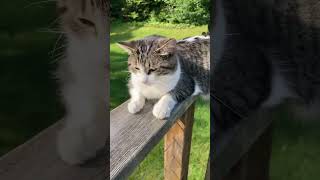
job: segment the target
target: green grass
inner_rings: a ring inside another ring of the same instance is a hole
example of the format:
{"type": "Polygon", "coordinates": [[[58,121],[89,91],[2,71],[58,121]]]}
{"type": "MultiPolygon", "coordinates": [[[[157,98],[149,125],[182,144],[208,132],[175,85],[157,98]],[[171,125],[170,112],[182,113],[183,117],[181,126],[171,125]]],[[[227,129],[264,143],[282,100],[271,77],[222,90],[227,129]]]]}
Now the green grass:
{"type": "Polygon", "coordinates": [[[271,166],[271,180],[318,180],[320,176],[320,130],[319,132],[320,122],[318,121],[308,121],[295,118],[289,113],[284,109],[279,112],[278,117],[275,121],[275,127],[273,137],[273,144],[271,166]]]}
{"type": "MultiPolygon", "coordinates": [[[[111,25],[111,41],[110,48],[111,70],[110,76],[111,90],[111,103],[110,101],[111,108],[114,108],[123,102],[128,99],[128,90],[126,86],[128,77],[127,66],[127,54],[116,45],[116,42],[121,41],[126,41],[141,38],[148,35],[157,34],[179,39],[182,38],[194,35],[198,35],[207,30],[207,26],[201,26],[197,27],[191,26],[178,26],[166,24],[157,24],[125,23],[116,22],[111,25]]],[[[192,145],[189,170],[189,179],[195,180],[199,179],[203,179],[205,173],[207,160],[209,151],[210,139],[210,127],[209,122],[210,118],[209,113],[209,103],[199,100],[196,105],[195,120],[192,139],[192,145]]],[[[163,142],[160,142],[151,152],[135,171],[129,179],[145,179],[150,180],[163,179],[163,142]]]]}

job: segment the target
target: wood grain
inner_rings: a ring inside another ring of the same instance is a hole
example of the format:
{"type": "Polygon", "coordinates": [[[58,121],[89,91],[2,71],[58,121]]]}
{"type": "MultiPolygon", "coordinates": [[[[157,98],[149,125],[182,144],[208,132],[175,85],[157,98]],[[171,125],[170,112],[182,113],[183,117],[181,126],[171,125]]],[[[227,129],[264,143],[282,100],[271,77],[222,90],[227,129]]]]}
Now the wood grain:
{"type": "Polygon", "coordinates": [[[110,137],[110,179],[126,179],[137,166],[163,137],[188,108],[195,100],[196,97],[191,97],[175,107],[170,118],[163,120],[156,119],[152,114],[153,103],[148,102],[140,113],[136,114],[130,114],[127,109],[127,102],[126,102],[115,109],[111,112],[110,137]]]}
{"type": "Polygon", "coordinates": [[[106,177],[105,168],[106,160],[103,156],[99,157],[91,162],[89,162],[84,166],[70,166],[63,162],[59,157],[56,150],[56,133],[60,128],[62,123],[59,122],[48,128],[26,143],[20,146],[7,154],[0,159],[0,180],[5,180],[71,180],[75,179],[80,180],[104,180],[106,177]]]}
{"type": "Polygon", "coordinates": [[[167,133],[164,138],[164,180],[186,180],[188,176],[188,172],[189,160],[191,144],[192,131],[194,119],[194,105],[193,103],[184,114],[171,128],[167,133]]]}

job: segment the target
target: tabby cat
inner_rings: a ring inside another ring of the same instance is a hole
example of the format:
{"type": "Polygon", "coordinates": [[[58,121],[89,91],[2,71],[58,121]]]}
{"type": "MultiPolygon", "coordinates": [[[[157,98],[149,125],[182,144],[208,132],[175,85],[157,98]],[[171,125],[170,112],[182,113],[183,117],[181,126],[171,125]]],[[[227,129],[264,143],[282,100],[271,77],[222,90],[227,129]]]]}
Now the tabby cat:
{"type": "Polygon", "coordinates": [[[67,46],[65,56],[60,62],[57,75],[61,82],[61,93],[63,97],[66,111],[65,119],[65,123],[58,135],[58,151],[62,159],[71,164],[79,164],[96,155],[96,152],[104,146],[107,138],[108,126],[107,94],[108,90],[107,85],[107,56],[108,48],[107,33],[108,22],[107,15],[109,2],[106,0],[58,0],[57,5],[61,20],[61,28],[66,39],[67,46]]]}
{"type": "Polygon", "coordinates": [[[181,40],[177,40],[156,35],[152,35],[138,40],[127,42],[120,42],[119,46],[129,53],[128,64],[128,68],[130,73],[129,90],[131,97],[128,107],[129,113],[137,113],[143,108],[146,99],[160,99],[153,107],[153,115],[159,119],[164,119],[170,116],[171,112],[175,105],[190,96],[199,94],[206,95],[209,93],[209,75],[210,65],[209,36],[197,36],[188,38],[181,40]]]}
{"type": "Polygon", "coordinates": [[[228,1],[216,0],[213,38],[214,54],[211,81],[212,106],[211,111],[214,122],[216,127],[226,128],[231,126],[237,121],[264,107],[273,107],[284,102],[294,102],[295,105],[303,105],[304,110],[295,112],[309,116],[306,118],[319,118],[320,100],[320,13],[320,4],[318,0],[294,0],[296,1],[284,0],[273,1],[265,0],[261,1],[245,0],[232,0],[228,1]]]}

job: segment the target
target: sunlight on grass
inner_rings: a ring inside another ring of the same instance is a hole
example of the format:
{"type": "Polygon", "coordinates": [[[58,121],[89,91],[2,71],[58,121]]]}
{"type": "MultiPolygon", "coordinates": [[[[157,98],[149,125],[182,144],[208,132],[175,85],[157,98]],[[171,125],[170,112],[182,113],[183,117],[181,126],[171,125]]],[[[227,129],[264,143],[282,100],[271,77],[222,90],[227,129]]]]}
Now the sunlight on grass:
{"type": "MultiPolygon", "coordinates": [[[[178,39],[200,34],[207,31],[207,26],[177,26],[168,24],[164,25],[136,24],[130,24],[117,22],[111,25],[111,41],[110,48],[111,70],[110,74],[111,92],[110,94],[111,98],[110,107],[114,108],[129,98],[128,94],[128,90],[126,86],[128,77],[127,64],[127,54],[115,44],[116,42],[137,39],[150,35],[155,34],[161,35],[178,39]]],[[[189,170],[189,179],[199,180],[204,178],[206,168],[210,142],[209,108],[209,103],[199,99],[196,106],[195,119],[192,140],[192,145],[189,170]]],[[[140,179],[146,179],[159,180],[163,179],[163,141],[161,141],[151,152],[130,177],[131,180],[140,179]]]]}

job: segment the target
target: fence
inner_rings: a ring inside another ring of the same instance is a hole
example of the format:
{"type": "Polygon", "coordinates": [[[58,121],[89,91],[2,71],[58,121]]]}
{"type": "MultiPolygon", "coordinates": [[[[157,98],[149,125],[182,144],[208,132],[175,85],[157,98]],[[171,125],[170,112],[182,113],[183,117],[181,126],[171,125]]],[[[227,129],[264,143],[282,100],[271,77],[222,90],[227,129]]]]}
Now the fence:
{"type": "Polygon", "coordinates": [[[233,128],[227,131],[217,135],[213,146],[215,147],[212,159],[213,172],[211,174],[211,178],[215,180],[269,180],[269,166],[272,142],[272,120],[274,114],[271,109],[268,109],[257,113],[251,117],[243,120],[233,128]]]}
{"type": "MultiPolygon", "coordinates": [[[[127,112],[127,102],[119,106],[111,112],[110,137],[110,178],[115,180],[118,179],[126,179],[159,141],[164,137],[164,179],[169,180],[187,179],[193,122],[194,120],[194,102],[196,97],[191,97],[177,106],[174,110],[171,117],[166,120],[159,120],[153,117],[151,111],[152,105],[148,102],[141,113],[134,115],[127,112]]],[[[272,113],[267,110],[242,121],[233,128],[217,136],[213,145],[214,152],[206,172],[206,179],[210,179],[219,180],[269,180],[269,166],[271,147],[272,113]],[[210,165],[214,171],[210,172],[210,165]]],[[[59,122],[45,130],[31,140],[0,158],[0,179],[5,180],[38,180],[74,179],[81,180],[102,180],[106,179],[106,159],[104,154],[82,166],[70,166],[61,161],[58,156],[56,150],[56,134],[62,123],[59,122]]]]}
{"type": "Polygon", "coordinates": [[[164,179],[173,180],[187,179],[188,173],[189,157],[190,153],[192,132],[194,117],[194,102],[196,97],[191,97],[180,104],[174,109],[171,116],[165,120],[156,119],[152,114],[152,107],[151,103],[148,103],[141,112],[135,115],[128,113],[127,108],[127,102],[126,102],[115,109],[111,112],[110,157],[110,173],[111,179],[126,179],[159,141],[164,137],[164,179]]]}
{"type": "Polygon", "coordinates": [[[68,165],[61,160],[60,159],[57,153],[56,146],[56,135],[62,124],[62,122],[58,122],[40,133],[29,141],[22,145],[0,158],[0,179],[3,180],[90,180],[105,180],[106,174],[106,159],[103,153],[98,157],[85,165],[81,166],[72,166],[68,165]]]}

